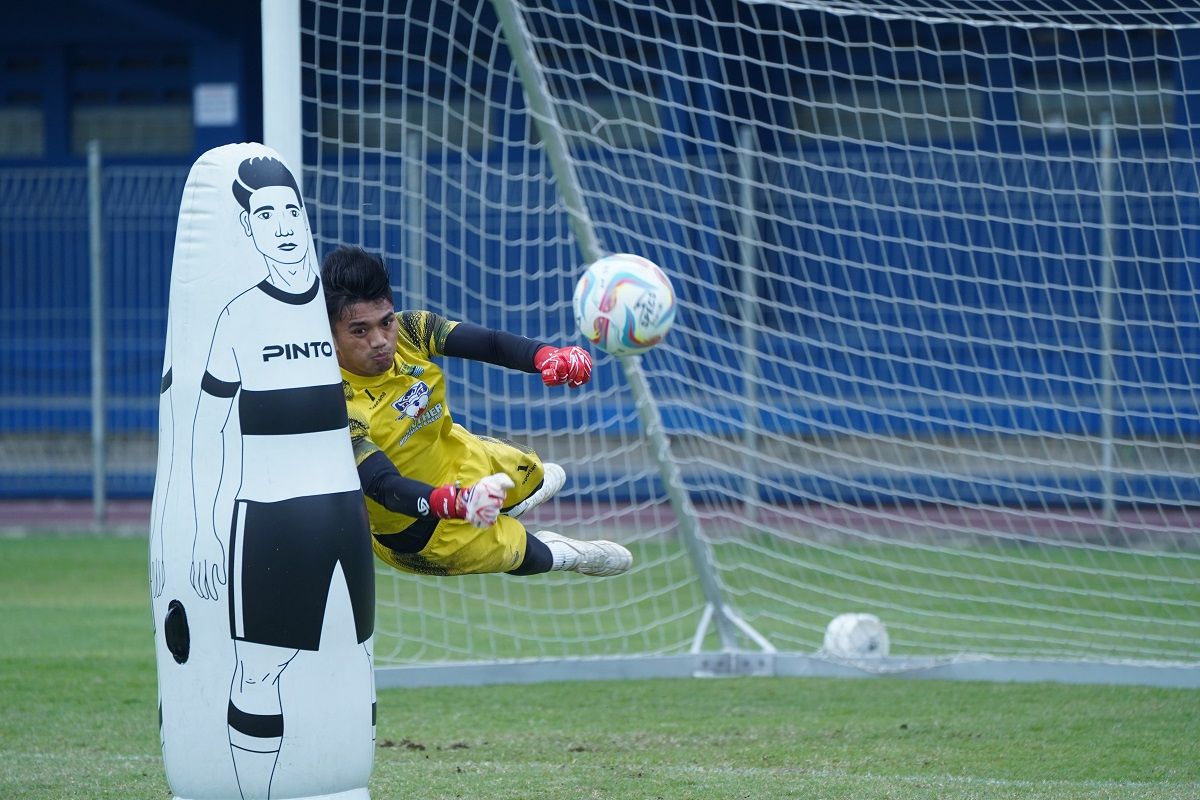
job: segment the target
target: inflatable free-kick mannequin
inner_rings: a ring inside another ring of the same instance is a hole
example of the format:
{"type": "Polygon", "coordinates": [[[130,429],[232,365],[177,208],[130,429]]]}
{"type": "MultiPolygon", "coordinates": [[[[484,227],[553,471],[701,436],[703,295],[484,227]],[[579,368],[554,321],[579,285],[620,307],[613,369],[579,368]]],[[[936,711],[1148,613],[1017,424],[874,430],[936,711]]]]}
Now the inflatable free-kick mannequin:
{"type": "Polygon", "coordinates": [[[369,529],[350,444],[344,398],[321,290],[317,259],[298,183],[278,154],[260,144],[232,144],[206,152],[191,168],[181,202],[172,268],[168,326],[160,401],[159,453],[150,531],[150,579],[155,628],[162,748],[168,783],[177,800],[366,800],[374,746],[374,695],[372,665],[374,581],[369,529]]]}

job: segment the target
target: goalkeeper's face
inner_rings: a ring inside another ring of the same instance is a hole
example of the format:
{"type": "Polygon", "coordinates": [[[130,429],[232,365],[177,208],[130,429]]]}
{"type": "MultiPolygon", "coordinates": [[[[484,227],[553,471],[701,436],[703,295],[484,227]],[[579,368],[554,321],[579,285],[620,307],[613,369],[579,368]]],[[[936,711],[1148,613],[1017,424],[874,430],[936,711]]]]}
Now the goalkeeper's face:
{"type": "Polygon", "coordinates": [[[386,297],[377,300],[357,302],[347,306],[333,327],[333,337],[339,365],[344,369],[354,374],[367,377],[381,375],[391,368],[396,348],[398,329],[393,305],[386,297]]]}

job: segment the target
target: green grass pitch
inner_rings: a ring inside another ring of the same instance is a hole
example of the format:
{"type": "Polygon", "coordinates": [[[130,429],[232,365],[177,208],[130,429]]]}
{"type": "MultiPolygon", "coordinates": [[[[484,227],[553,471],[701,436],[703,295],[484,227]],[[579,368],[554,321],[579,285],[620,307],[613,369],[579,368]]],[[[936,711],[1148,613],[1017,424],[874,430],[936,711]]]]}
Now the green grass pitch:
{"type": "MultiPolygon", "coordinates": [[[[370,784],[372,798],[592,798],[616,800],[744,798],[910,799],[1009,798],[1200,798],[1200,691],[1133,687],[938,682],[880,678],[865,680],[736,678],[582,683],[382,691],[379,696],[378,750],[370,784]]],[[[0,540],[0,798],[19,800],[170,798],[159,752],[152,634],[145,574],[145,542],[135,538],[63,537],[0,540]]]]}

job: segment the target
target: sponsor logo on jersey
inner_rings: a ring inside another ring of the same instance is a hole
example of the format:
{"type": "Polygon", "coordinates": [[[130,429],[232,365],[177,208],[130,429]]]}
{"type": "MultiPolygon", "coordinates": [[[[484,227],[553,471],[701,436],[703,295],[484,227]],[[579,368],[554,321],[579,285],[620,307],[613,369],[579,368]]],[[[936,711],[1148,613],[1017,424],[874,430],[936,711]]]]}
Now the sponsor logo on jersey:
{"type": "Polygon", "coordinates": [[[420,415],[420,417],[414,421],[406,432],[400,439],[396,446],[403,446],[412,436],[425,427],[439,420],[443,414],[443,403],[438,403],[420,415]]]}
{"type": "Polygon", "coordinates": [[[421,366],[403,363],[398,366],[397,370],[401,374],[408,375],[414,377],[419,377],[424,374],[425,368],[421,366]]]}
{"type": "Polygon", "coordinates": [[[364,389],[363,392],[371,401],[369,408],[369,410],[373,411],[386,401],[390,394],[386,391],[379,392],[378,397],[368,389],[364,389]]]}
{"type": "Polygon", "coordinates": [[[262,352],[262,361],[267,362],[277,358],[283,358],[287,360],[292,360],[314,358],[333,357],[334,353],[332,345],[329,341],[312,341],[308,342],[269,344],[264,346],[262,352]]]}

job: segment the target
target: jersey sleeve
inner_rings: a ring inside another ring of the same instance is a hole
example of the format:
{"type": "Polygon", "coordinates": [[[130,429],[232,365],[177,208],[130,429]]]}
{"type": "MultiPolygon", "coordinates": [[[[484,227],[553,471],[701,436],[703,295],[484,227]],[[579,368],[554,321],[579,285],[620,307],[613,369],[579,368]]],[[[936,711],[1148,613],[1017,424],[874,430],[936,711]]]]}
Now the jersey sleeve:
{"type": "Polygon", "coordinates": [[[430,311],[403,311],[396,314],[398,325],[399,335],[409,343],[427,356],[439,356],[445,354],[446,340],[449,335],[459,324],[430,311]]]}
{"type": "Polygon", "coordinates": [[[470,323],[459,323],[448,335],[442,350],[444,355],[469,359],[496,365],[523,372],[534,373],[538,371],[534,363],[536,353],[548,343],[515,334],[490,329],[470,323]]]}
{"type": "Polygon", "coordinates": [[[201,386],[202,390],[217,397],[232,397],[240,386],[241,378],[234,347],[236,322],[230,308],[226,307],[218,317],[201,386]]]}
{"type": "Polygon", "coordinates": [[[347,411],[353,452],[356,466],[360,465],[374,453],[383,451],[370,439],[370,430],[365,416],[352,404],[347,404],[347,411]]]}

